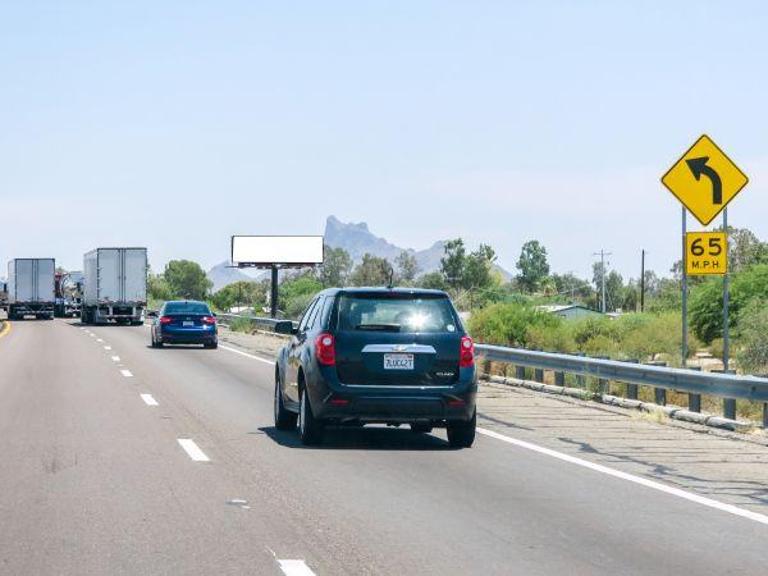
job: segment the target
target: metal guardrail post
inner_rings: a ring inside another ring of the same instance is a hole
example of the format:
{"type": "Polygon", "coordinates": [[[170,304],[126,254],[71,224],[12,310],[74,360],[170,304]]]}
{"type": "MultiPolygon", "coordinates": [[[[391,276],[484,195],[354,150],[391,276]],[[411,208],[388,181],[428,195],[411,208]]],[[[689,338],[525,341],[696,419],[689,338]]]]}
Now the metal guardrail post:
{"type": "MultiPolygon", "coordinates": [[[[630,383],[625,383],[626,389],[626,395],[628,399],[638,400],[638,385],[630,383]]],[[[626,362],[635,364],[639,364],[639,359],[627,359],[626,362]]]]}
{"type": "MultiPolygon", "coordinates": [[[[598,378],[597,389],[598,394],[602,395],[610,392],[609,380],[602,378],[598,378]]],[[[595,358],[606,360],[610,358],[607,356],[596,356],[595,358]]]]}
{"type": "MultiPolygon", "coordinates": [[[[576,381],[577,387],[582,388],[586,388],[586,380],[584,376],[580,374],[579,373],[576,377],[576,381]]],[[[585,357],[585,353],[581,352],[580,351],[577,355],[581,357],[585,357]]]]}
{"type": "MultiPolygon", "coordinates": [[[[723,398],[723,414],[725,418],[732,419],[736,419],[736,400],[733,398],[723,398]]],[[[734,370],[726,370],[712,370],[713,373],[720,373],[735,374],[734,370]]]]}
{"type": "MultiPolygon", "coordinates": [[[[654,387],[654,402],[658,405],[665,406],[667,402],[666,388],[662,388],[654,387]]],[[[651,366],[666,367],[668,362],[661,361],[652,361],[645,364],[651,366]]]]}
{"type": "MultiPolygon", "coordinates": [[[[698,413],[701,412],[701,394],[689,393],[688,396],[688,406],[690,411],[698,413]]],[[[701,366],[690,367],[689,365],[688,370],[701,371],[701,366]]]]}
{"type": "Polygon", "coordinates": [[[561,371],[556,371],[554,374],[554,381],[555,385],[560,386],[565,386],[565,373],[561,371]]]}
{"type": "Polygon", "coordinates": [[[543,383],[544,379],[544,370],[539,368],[535,368],[534,371],[534,379],[536,382],[543,383]]]}
{"type": "Polygon", "coordinates": [[[515,368],[515,378],[519,380],[524,380],[525,378],[525,368],[524,366],[516,365],[515,368]]]}

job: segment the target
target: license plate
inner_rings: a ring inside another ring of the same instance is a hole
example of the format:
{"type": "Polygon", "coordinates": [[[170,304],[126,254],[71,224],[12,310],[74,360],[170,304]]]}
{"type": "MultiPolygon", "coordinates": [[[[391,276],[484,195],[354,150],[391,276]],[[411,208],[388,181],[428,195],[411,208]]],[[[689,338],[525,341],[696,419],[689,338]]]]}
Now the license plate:
{"type": "Polygon", "coordinates": [[[389,370],[414,370],[414,354],[384,354],[384,369],[389,370]]]}
{"type": "Polygon", "coordinates": [[[183,327],[191,327],[195,325],[194,321],[183,321],[182,324],[183,327]]]}

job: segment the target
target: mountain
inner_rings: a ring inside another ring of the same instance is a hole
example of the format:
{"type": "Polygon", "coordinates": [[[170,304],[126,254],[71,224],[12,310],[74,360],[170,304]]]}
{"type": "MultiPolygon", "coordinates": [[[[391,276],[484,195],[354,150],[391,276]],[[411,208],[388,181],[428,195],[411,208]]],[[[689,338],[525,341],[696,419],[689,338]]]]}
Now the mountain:
{"type": "MultiPolygon", "coordinates": [[[[444,254],[444,241],[435,242],[431,247],[421,250],[406,249],[395,245],[384,239],[373,234],[366,223],[343,223],[334,216],[327,217],[324,239],[326,245],[335,248],[342,248],[349,253],[353,260],[358,263],[366,253],[385,258],[392,262],[401,253],[406,251],[414,255],[422,274],[435,271],[440,268],[440,261],[444,254]]],[[[512,276],[507,271],[497,266],[497,268],[507,280],[512,276]]]]}
{"type": "Polygon", "coordinates": [[[209,270],[206,275],[213,284],[212,291],[217,291],[232,283],[240,281],[256,281],[257,279],[236,268],[231,267],[228,260],[216,265],[209,270]]]}

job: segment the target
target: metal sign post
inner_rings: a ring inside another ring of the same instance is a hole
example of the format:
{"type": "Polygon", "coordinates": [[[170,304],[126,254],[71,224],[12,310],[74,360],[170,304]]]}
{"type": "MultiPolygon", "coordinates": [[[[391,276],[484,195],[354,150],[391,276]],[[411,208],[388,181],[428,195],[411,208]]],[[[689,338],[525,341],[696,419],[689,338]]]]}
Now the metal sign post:
{"type": "MultiPolygon", "coordinates": [[[[730,373],[729,366],[730,355],[729,320],[729,302],[730,298],[729,289],[729,275],[727,267],[723,279],[723,357],[724,373],[730,373]]],[[[736,419],[736,401],[732,398],[725,398],[723,401],[723,413],[726,418],[736,419]]],[[[723,212],[723,230],[727,235],[728,229],[728,220],[727,207],[723,212]]]]}
{"type": "Polygon", "coordinates": [[[682,262],[681,271],[682,277],[681,281],[682,297],[682,334],[681,357],[681,365],[684,369],[687,363],[688,347],[688,339],[687,300],[688,299],[686,262],[687,254],[686,244],[687,222],[687,211],[684,205],[682,208],[682,262]]]}

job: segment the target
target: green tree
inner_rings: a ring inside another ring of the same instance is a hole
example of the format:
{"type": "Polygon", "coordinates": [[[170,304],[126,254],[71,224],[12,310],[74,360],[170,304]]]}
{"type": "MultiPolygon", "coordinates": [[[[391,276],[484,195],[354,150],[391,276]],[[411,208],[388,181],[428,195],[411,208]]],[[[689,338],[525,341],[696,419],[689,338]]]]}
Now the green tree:
{"type": "Polygon", "coordinates": [[[200,300],[205,299],[213,283],[208,279],[203,269],[195,262],[187,260],[172,260],[167,264],[163,275],[171,294],[174,298],[178,298],[200,300]]]}
{"type": "Polygon", "coordinates": [[[297,319],[312,299],[323,287],[320,281],[314,276],[312,272],[306,271],[290,277],[284,278],[279,287],[279,307],[283,312],[285,317],[293,319],[297,319]]]}
{"type": "MultiPolygon", "coordinates": [[[[690,324],[695,335],[705,343],[709,343],[716,338],[722,337],[723,299],[723,283],[722,278],[716,278],[699,285],[691,293],[689,308],[690,324]]],[[[729,326],[733,328],[738,326],[743,316],[751,303],[768,300],[768,264],[759,264],[733,276],[730,292],[729,321],[729,326]]]]}
{"type": "Polygon", "coordinates": [[[163,274],[154,274],[150,273],[148,276],[148,281],[147,285],[149,298],[153,300],[163,302],[172,299],[173,297],[170,286],[167,283],[163,274]]]}
{"type": "Polygon", "coordinates": [[[440,271],[443,276],[447,286],[457,289],[461,287],[464,280],[464,272],[466,265],[466,250],[463,239],[458,238],[456,239],[447,241],[444,246],[444,255],[441,259],[440,271]]]}
{"type": "Polygon", "coordinates": [[[446,290],[447,286],[444,276],[441,272],[435,271],[423,275],[416,279],[416,286],[427,289],[446,290]]]}
{"type": "Polygon", "coordinates": [[[226,286],[212,295],[211,300],[214,306],[220,310],[228,310],[236,306],[247,306],[260,310],[266,303],[266,295],[268,287],[266,282],[246,281],[238,281],[226,286]]]}
{"type": "Polygon", "coordinates": [[[565,274],[554,274],[550,277],[554,283],[557,295],[565,297],[572,301],[580,301],[585,302],[589,300],[593,297],[594,292],[590,284],[587,280],[582,279],[569,272],[565,274]]]}
{"type": "Polygon", "coordinates": [[[359,265],[355,268],[350,277],[350,283],[355,286],[385,286],[389,284],[393,271],[392,267],[388,260],[365,253],[359,265]]]}
{"type": "Polygon", "coordinates": [[[525,292],[534,292],[538,289],[540,284],[548,275],[550,270],[547,258],[547,252],[545,247],[536,240],[532,240],[525,243],[521,249],[521,253],[516,266],[520,273],[517,277],[518,283],[525,292]]]}
{"type": "Polygon", "coordinates": [[[326,246],[324,253],[324,261],[319,270],[319,277],[320,281],[324,287],[341,287],[346,286],[353,267],[353,261],[349,254],[342,248],[333,248],[326,246]]]}
{"type": "Polygon", "coordinates": [[[416,258],[411,252],[403,251],[396,257],[395,262],[397,269],[397,274],[398,282],[408,285],[414,282],[419,271],[419,267],[416,258]]]}

